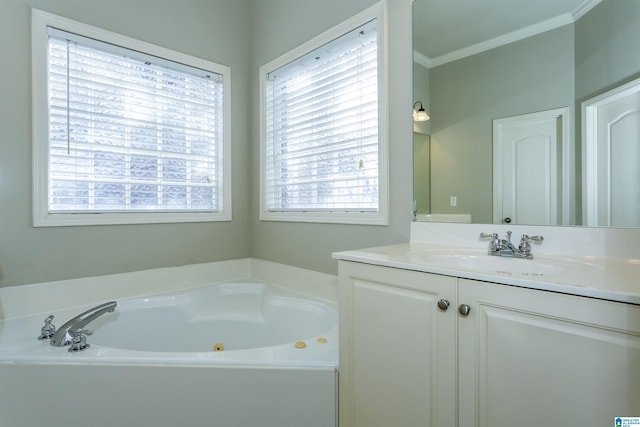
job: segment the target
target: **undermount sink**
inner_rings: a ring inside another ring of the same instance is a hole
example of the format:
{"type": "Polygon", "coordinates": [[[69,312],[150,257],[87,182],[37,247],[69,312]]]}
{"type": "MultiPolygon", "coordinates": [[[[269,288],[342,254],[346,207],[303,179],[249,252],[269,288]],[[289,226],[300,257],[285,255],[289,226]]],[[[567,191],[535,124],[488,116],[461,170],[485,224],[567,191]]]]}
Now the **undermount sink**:
{"type": "Polygon", "coordinates": [[[422,262],[445,268],[469,270],[496,273],[505,275],[530,276],[536,277],[560,275],[570,273],[586,273],[595,271],[599,266],[578,260],[546,258],[539,257],[532,260],[505,257],[491,256],[484,251],[468,249],[438,250],[417,252],[413,255],[418,257],[422,262]]]}

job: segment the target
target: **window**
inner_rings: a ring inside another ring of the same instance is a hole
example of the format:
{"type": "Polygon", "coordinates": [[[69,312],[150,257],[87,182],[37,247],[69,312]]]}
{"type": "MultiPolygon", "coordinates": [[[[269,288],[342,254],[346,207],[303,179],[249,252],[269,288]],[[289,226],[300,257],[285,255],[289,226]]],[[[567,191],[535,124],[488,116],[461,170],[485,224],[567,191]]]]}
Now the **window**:
{"type": "Polygon", "coordinates": [[[227,116],[229,69],[225,67],[42,12],[33,10],[34,105],[34,225],[69,225],[230,220],[228,158],[227,116]]]}
{"type": "Polygon", "coordinates": [[[383,71],[381,7],[375,6],[261,68],[261,136],[261,219],[268,220],[376,224],[387,224],[387,179],[386,148],[383,71]]]}

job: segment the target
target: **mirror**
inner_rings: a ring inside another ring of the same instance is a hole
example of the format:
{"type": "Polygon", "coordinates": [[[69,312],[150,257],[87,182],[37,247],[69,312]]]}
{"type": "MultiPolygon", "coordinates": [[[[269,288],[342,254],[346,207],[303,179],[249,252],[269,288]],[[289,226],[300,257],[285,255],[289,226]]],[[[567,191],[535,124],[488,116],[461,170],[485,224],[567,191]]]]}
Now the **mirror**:
{"type": "MultiPolygon", "coordinates": [[[[414,196],[418,220],[471,222],[476,223],[509,223],[535,225],[589,225],[636,226],[632,224],[603,224],[586,219],[588,193],[581,183],[593,175],[583,165],[583,104],[640,77],[640,58],[635,46],[640,37],[640,2],[633,0],[559,0],[540,2],[525,0],[416,0],[414,4],[414,102],[420,101],[431,118],[426,122],[414,122],[414,196]],[[526,130],[529,123],[540,123],[542,116],[547,126],[544,131],[526,130]],[[508,141],[526,140],[536,142],[522,148],[513,148],[508,141]]],[[[636,162],[634,177],[629,179],[636,183],[640,162],[636,162]]]]}

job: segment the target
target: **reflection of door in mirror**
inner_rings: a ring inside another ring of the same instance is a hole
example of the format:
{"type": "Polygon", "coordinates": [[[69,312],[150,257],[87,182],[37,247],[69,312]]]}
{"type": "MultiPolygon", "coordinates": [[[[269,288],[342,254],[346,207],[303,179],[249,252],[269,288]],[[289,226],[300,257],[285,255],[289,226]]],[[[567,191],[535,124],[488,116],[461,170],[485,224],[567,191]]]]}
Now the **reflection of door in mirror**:
{"type": "Polygon", "coordinates": [[[563,194],[562,183],[569,179],[568,167],[563,167],[563,148],[570,139],[568,133],[568,108],[557,109],[493,120],[493,149],[494,155],[493,168],[493,201],[494,223],[510,223],[523,224],[554,225],[563,224],[563,194]]]}
{"type": "Polygon", "coordinates": [[[585,225],[594,226],[640,227],[640,151],[640,78],[630,83],[603,94],[585,103],[583,109],[583,120],[585,124],[585,156],[584,175],[585,188],[584,201],[585,225]]]}
{"type": "Polygon", "coordinates": [[[413,186],[415,205],[414,209],[417,214],[430,214],[430,136],[425,134],[414,132],[413,142],[414,144],[414,151],[413,155],[414,161],[414,179],[413,186]]]}

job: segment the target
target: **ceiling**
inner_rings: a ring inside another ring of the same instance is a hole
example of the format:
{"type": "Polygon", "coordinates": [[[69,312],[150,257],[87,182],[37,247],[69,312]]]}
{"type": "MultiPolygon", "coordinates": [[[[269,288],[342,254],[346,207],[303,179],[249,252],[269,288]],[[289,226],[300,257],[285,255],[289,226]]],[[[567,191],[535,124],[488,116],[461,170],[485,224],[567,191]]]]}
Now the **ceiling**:
{"type": "Polygon", "coordinates": [[[587,12],[602,0],[414,0],[414,48],[418,62],[427,62],[426,66],[434,66],[555,28],[572,23],[587,12]]]}

